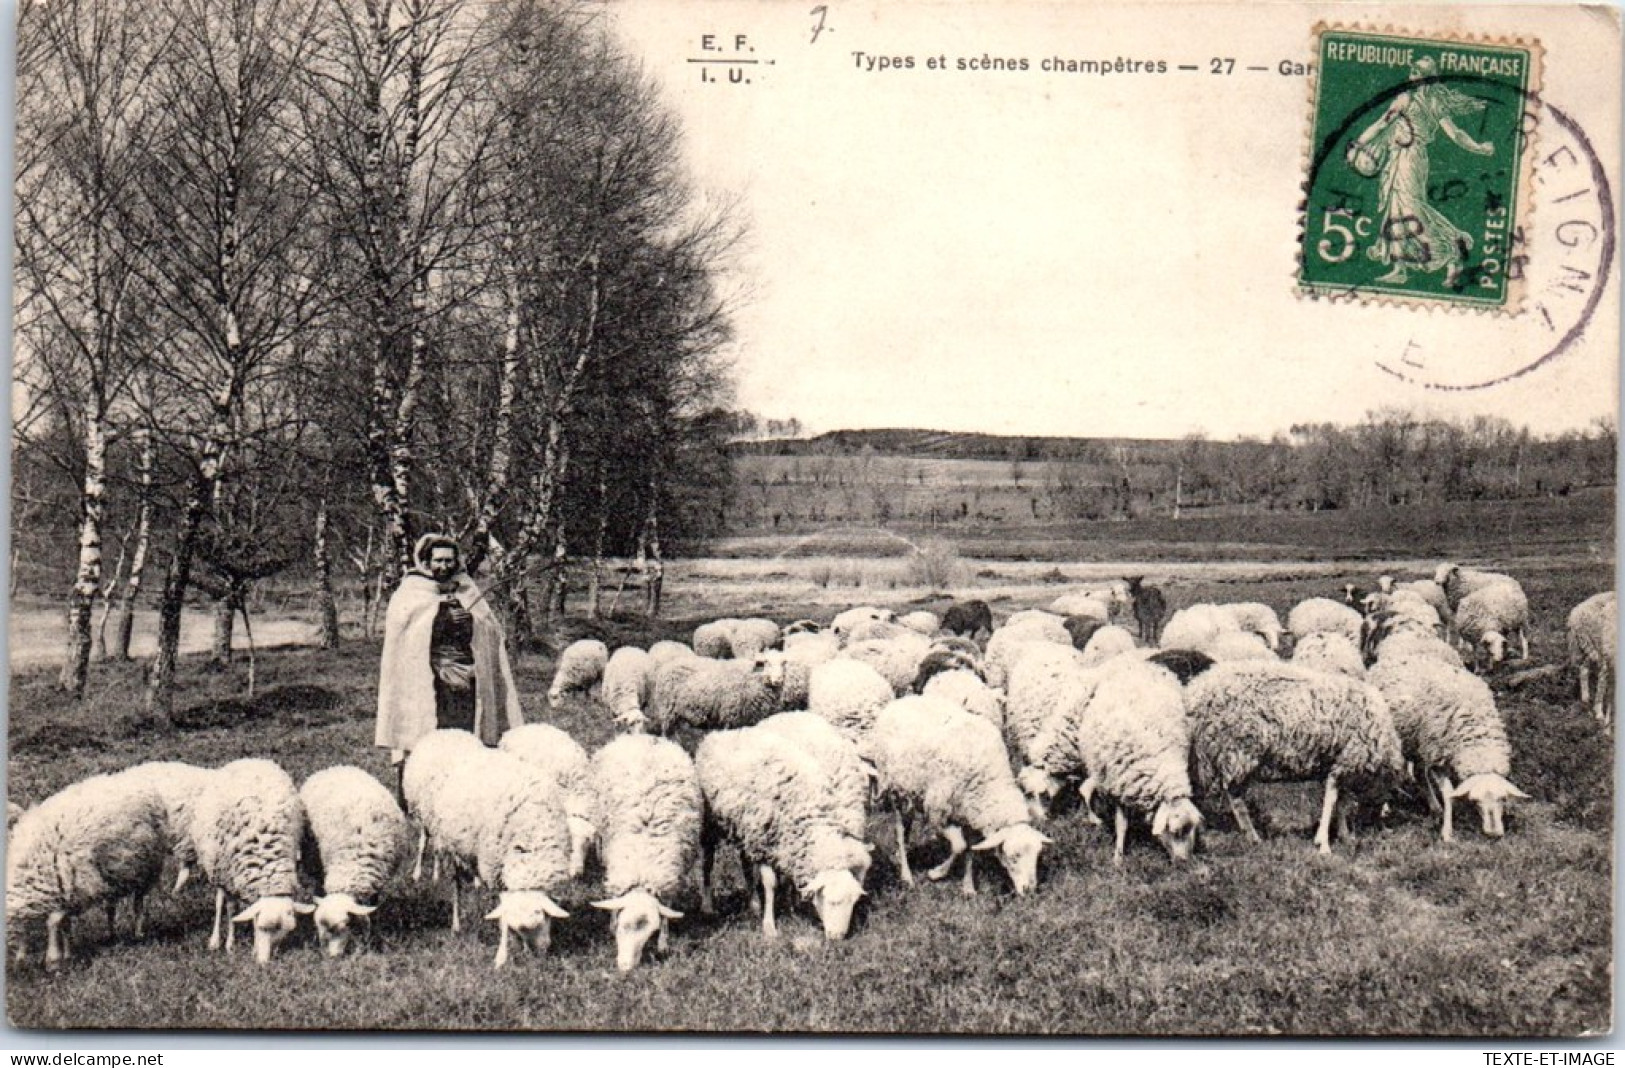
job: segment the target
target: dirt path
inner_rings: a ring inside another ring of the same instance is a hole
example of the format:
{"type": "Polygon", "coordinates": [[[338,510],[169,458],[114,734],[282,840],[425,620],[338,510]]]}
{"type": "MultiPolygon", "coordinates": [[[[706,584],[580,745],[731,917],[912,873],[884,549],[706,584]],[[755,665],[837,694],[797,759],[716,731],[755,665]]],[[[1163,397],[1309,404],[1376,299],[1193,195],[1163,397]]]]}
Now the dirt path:
{"type": "MultiPolygon", "coordinates": [[[[63,654],[65,622],[63,612],[13,603],[9,616],[9,651],[11,670],[18,671],[60,663],[63,654]]],[[[255,617],[252,622],[256,647],[261,649],[279,646],[313,644],[316,639],[316,626],[300,620],[255,617]]],[[[212,643],[212,614],[188,610],[182,616],[181,653],[207,652],[212,643]]],[[[136,614],[132,638],[131,654],[136,658],[151,657],[156,653],[157,611],[143,611],[136,614]]],[[[233,648],[245,651],[249,644],[239,621],[234,633],[233,648]]]]}

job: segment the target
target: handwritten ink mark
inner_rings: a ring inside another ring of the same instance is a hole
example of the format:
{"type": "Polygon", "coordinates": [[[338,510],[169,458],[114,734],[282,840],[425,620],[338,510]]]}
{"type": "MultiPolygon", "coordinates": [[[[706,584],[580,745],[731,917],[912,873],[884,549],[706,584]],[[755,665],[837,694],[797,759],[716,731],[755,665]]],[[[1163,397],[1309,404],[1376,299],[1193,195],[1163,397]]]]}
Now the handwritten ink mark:
{"type": "Polygon", "coordinates": [[[817,16],[817,20],[813,28],[810,43],[815,44],[821,34],[825,32],[833,32],[833,28],[826,25],[827,21],[828,9],[827,5],[821,4],[812,8],[809,14],[817,16]]]}

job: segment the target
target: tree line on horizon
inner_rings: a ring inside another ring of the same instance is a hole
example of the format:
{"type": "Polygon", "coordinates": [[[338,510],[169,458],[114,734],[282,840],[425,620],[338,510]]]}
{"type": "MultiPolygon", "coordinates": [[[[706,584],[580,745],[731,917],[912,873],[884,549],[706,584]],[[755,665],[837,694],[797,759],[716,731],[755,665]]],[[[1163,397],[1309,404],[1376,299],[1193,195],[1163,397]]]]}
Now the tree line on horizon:
{"type": "Polygon", "coordinates": [[[256,586],[290,569],[312,576],[326,643],[339,641],[335,571],[370,593],[369,615],[408,566],[415,537],[432,529],[451,533],[521,636],[560,599],[569,561],[635,555],[650,574],[647,610],[657,611],[662,557],[705,531],[725,486],[729,370],[718,354],[731,335],[725,277],[741,229],[734,208],[694,189],[683,169],[680,128],[651,81],[617,46],[602,10],[529,0],[24,0],[18,11],[12,592],[22,566],[55,582],[72,573],[61,685],[81,696],[97,641],[111,659],[128,659],[131,616],[144,591],[158,591],[159,651],[147,674],[146,714],[163,723],[172,709],[182,607],[190,590],[215,602],[217,655],[230,656],[232,628],[256,586]]]}

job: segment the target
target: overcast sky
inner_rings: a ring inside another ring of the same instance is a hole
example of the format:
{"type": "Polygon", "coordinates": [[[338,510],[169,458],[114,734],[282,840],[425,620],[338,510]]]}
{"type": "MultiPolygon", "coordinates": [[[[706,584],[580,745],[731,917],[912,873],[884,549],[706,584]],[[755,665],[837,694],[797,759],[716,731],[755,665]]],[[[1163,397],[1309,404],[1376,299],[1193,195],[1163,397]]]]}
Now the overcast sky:
{"type": "MultiPolygon", "coordinates": [[[[1521,369],[1552,348],[1557,335],[1531,312],[1514,321],[1477,314],[1305,302],[1294,295],[1295,216],[1308,120],[1310,79],[1278,72],[1282,60],[1309,60],[1311,27],[1319,17],[1383,19],[1381,8],[1160,7],[1152,19],[1128,9],[1036,4],[830,4],[826,32],[812,44],[812,2],[687,4],[638,0],[613,8],[619,29],[684,119],[696,183],[739,201],[752,232],[736,278],[749,292],[736,317],[739,403],[768,417],[796,416],[813,428],[922,427],[1003,433],[1149,436],[1265,434],[1301,421],[1353,421],[1380,404],[1452,415],[1501,414],[1545,432],[1580,426],[1617,408],[1618,272],[1579,342],[1541,368],[1492,389],[1433,391],[1383,372],[1380,363],[1422,381],[1461,385],[1521,369]],[[1166,61],[1165,75],[1046,73],[1037,68],[1044,58],[1166,61]],[[957,59],[1028,58],[1029,71],[958,71],[957,59]],[[914,70],[861,70],[853,52],[915,58],[914,70]],[[688,63],[699,58],[775,60],[753,66],[688,63]],[[1210,74],[1213,58],[1234,58],[1235,74],[1210,74]],[[928,70],[927,56],[946,56],[949,71],[928,70]],[[751,85],[727,84],[729,69],[751,77],[751,85]],[[733,51],[740,32],[754,51],[733,51]]],[[[1607,17],[1571,9],[1499,8],[1459,19],[1478,33],[1537,33],[1545,50],[1545,98],[1576,118],[1611,169],[1618,158],[1618,32],[1607,17]]],[[[1601,215],[1595,194],[1544,208],[1540,202],[1588,184],[1566,155],[1537,188],[1535,254],[1562,210],[1601,215]]],[[[1554,290],[1549,310],[1560,326],[1584,304],[1554,290]]],[[[1532,296],[1553,286],[1532,265],[1532,296]]],[[[1560,131],[1548,120],[1540,144],[1558,145],[1560,131]]]]}

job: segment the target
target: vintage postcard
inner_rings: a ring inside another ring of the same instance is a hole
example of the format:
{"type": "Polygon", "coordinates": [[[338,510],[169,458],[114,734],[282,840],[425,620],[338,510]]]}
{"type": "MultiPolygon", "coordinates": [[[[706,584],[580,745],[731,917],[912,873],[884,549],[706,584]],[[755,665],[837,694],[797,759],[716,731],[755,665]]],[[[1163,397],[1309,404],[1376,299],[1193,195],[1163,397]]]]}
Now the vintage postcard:
{"type": "Polygon", "coordinates": [[[1615,1029],[1615,558],[1620,330],[1621,11],[1565,5],[779,0],[23,0],[6,11],[14,26],[6,1042],[26,1047],[109,1029],[126,1049],[184,1031],[1429,1037],[1598,1040],[1615,1029]]]}

